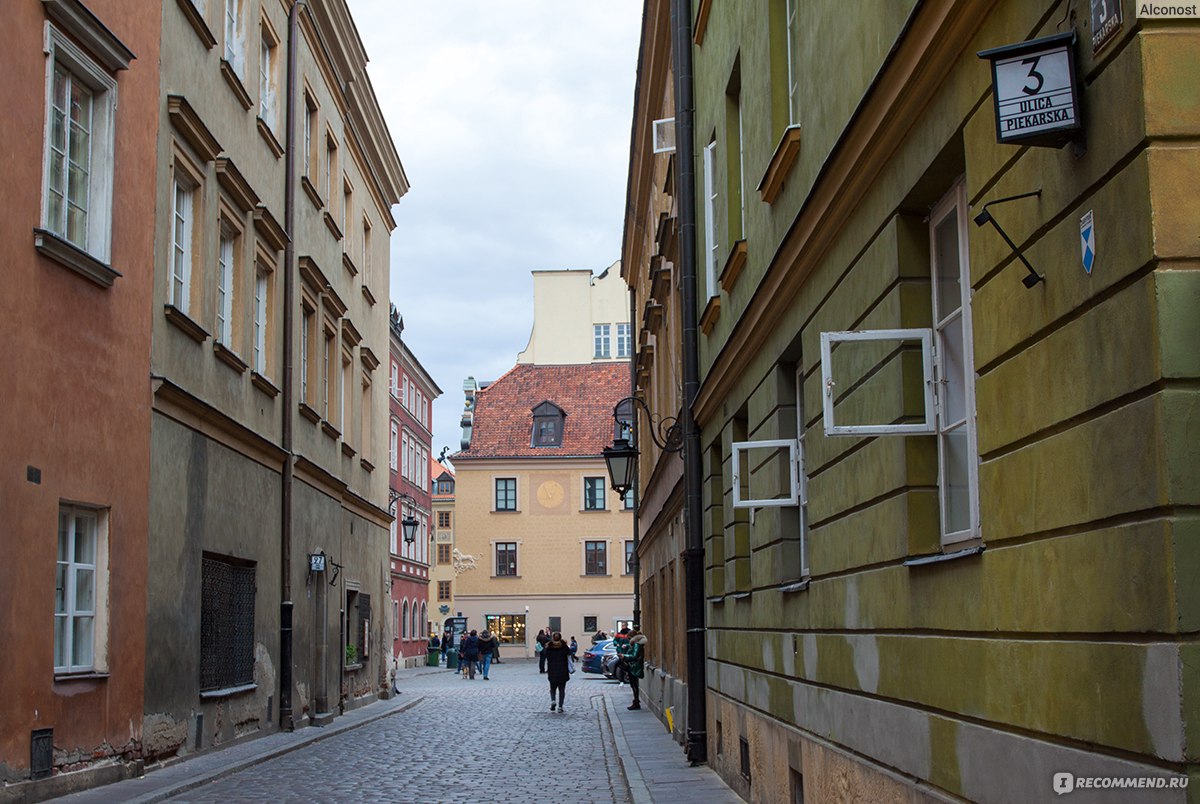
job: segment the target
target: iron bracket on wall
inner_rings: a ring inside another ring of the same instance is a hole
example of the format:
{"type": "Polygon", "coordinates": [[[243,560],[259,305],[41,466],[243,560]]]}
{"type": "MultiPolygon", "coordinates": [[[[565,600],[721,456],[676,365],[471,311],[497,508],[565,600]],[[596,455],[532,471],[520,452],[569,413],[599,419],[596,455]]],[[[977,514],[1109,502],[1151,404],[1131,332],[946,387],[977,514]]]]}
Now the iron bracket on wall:
{"type": "Polygon", "coordinates": [[[1045,277],[1037,272],[1023,254],[1021,250],[1006,233],[988,210],[990,206],[1029,197],[1040,196],[1041,190],[1037,190],[997,199],[985,203],[980,213],[973,218],[976,225],[981,227],[987,223],[991,223],[996,230],[1012,250],[1015,255],[1027,268],[1028,274],[1021,280],[1025,287],[1030,289],[1040,282],[1045,281],[1045,277]]]}

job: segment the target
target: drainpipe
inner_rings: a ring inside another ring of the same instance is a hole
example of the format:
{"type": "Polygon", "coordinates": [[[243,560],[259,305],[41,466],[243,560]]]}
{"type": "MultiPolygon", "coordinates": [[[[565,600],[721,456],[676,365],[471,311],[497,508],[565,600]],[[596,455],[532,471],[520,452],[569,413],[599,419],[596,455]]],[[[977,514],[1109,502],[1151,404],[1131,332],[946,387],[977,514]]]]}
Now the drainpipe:
{"type": "MultiPolygon", "coordinates": [[[[635,626],[641,628],[640,562],[638,557],[640,526],[640,502],[639,479],[640,460],[635,460],[633,479],[633,554],[631,560],[634,598],[632,615],[635,626]]],[[[633,358],[633,332],[632,325],[636,320],[636,289],[631,285],[629,290],[630,308],[630,396],[638,395],[636,362],[633,358]]],[[[638,445],[639,416],[637,410],[632,408],[631,425],[633,444],[638,445]]]]}
{"type": "Polygon", "coordinates": [[[699,386],[697,306],[695,189],[691,3],[686,0],[671,0],[672,44],[676,109],[676,143],[679,171],[680,270],[682,301],[683,406],[682,412],[685,495],[685,600],[687,703],[686,754],[693,765],[707,762],[706,714],[704,562],[704,546],[702,526],[700,436],[692,410],[699,386]]]}
{"type": "Polygon", "coordinates": [[[284,367],[282,396],[282,447],[285,454],[282,478],[282,495],[280,562],[281,587],[280,622],[280,728],[288,732],[294,729],[292,702],[293,672],[293,603],[291,596],[292,499],[293,495],[294,461],[292,437],[294,416],[294,380],[293,349],[295,252],[294,247],[295,195],[296,86],[298,71],[298,22],[303,0],[296,0],[289,13],[286,90],[287,96],[286,126],[284,210],[284,227],[286,236],[284,264],[283,339],[284,367]]]}

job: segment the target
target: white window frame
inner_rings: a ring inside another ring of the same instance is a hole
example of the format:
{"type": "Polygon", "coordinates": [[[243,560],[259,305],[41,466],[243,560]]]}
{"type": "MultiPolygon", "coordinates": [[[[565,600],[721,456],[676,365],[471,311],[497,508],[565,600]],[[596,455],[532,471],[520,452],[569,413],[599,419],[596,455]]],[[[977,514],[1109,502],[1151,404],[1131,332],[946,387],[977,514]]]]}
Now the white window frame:
{"type": "Polygon", "coordinates": [[[582,478],[581,489],[582,493],[581,504],[581,510],[586,511],[603,511],[607,510],[607,485],[606,478],[597,476],[586,476],[582,478]],[[594,481],[594,485],[599,489],[600,501],[599,507],[589,507],[588,502],[588,481],[594,481]]]}
{"type": "Polygon", "coordinates": [[[716,139],[715,137],[704,147],[703,170],[705,201],[705,245],[706,249],[705,266],[706,290],[709,298],[717,296],[717,252],[719,248],[716,223],[716,213],[719,196],[718,188],[716,184],[716,139]]]}
{"type": "Polygon", "coordinates": [[[581,575],[587,577],[609,577],[612,575],[610,557],[610,540],[602,538],[592,538],[591,537],[580,540],[581,550],[581,575]],[[587,571],[587,548],[588,544],[603,544],[603,552],[604,572],[600,572],[592,573],[587,571]]]}
{"type": "Polygon", "coordinates": [[[492,512],[510,512],[519,510],[519,485],[518,478],[513,476],[493,476],[492,512]],[[499,501],[498,489],[499,491],[498,483],[502,480],[513,480],[513,508],[499,508],[497,504],[499,501]]]}
{"type": "Polygon", "coordinates": [[[652,149],[654,154],[671,153],[676,151],[675,134],[676,130],[674,117],[652,120],[652,149]]]}
{"type": "Polygon", "coordinates": [[[799,113],[798,68],[797,60],[798,48],[798,10],[799,0],[786,0],[785,7],[787,54],[787,74],[789,126],[795,126],[799,124],[799,113]]]}
{"type": "Polygon", "coordinates": [[[895,329],[820,332],[823,412],[825,436],[899,435],[928,434],[936,433],[934,388],[934,367],[935,359],[932,330],[927,328],[901,328],[895,329]],[[832,376],[832,365],[831,360],[833,345],[845,342],[890,341],[918,341],[921,347],[924,390],[924,421],[919,423],[838,425],[835,419],[834,391],[837,386],[836,378],[832,376]]]}
{"type": "Polygon", "coordinates": [[[627,358],[631,356],[632,340],[631,323],[616,323],[616,335],[617,345],[616,356],[619,358],[627,358]]]}
{"type": "Polygon", "coordinates": [[[498,540],[491,542],[492,564],[492,569],[493,577],[504,577],[509,578],[516,577],[520,577],[521,561],[521,542],[518,540],[498,540]],[[513,573],[500,575],[499,571],[500,565],[498,547],[500,544],[513,545],[514,564],[513,573]]]}
{"type": "Polygon", "coordinates": [[[170,270],[171,274],[169,303],[182,312],[188,312],[190,303],[190,289],[192,272],[196,198],[200,188],[183,176],[181,168],[177,165],[172,185],[170,270]]]}
{"type": "Polygon", "coordinates": [[[252,364],[253,370],[262,376],[266,376],[267,349],[266,336],[268,322],[267,318],[270,272],[261,266],[256,266],[253,329],[253,345],[252,364]]]}
{"type": "Polygon", "coordinates": [[[936,226],[955,214],[958,235],[959,307],[931,328],[866,331],[846,333],[821,333],[824,422],[826,435],[897,435],[930,434],[937,436],[938,453],[939,530],[942,547],[981,539],[979,488],[979,460],[976,424],[974,368],[966,192],[962,178],[934,207],[928,219],[932,305],[935,317],[939,311],[936,226]],[[833,423],[830,366],[831,345],[841,340],[899,340],[921,340],[925,391],[925,422],[921,424],[895,425],[838,426],[833,423]],[[950,433],[964,427],[967,435],[967,483],[969,528],[948,532],[945,511],[947,497],[946,444],[950,433]],[[957,379],[949,377],[944,361],[946,325],[961,314],[962,319],[962,387],[964,418],[946,423],[942,387],[957,379]]]}
{"type": "Polygon", "coordinates": [[[259,115],[271,130],[275,131],[278,125],[278,60],[280,43],[278,38],[270,28],[265,18],[260,24],[260,57],[259,74],[260,92],[259,115]]]}
{"type": "Polygon", "coordinates": [[[731,451],[733,508],[785,507],[798,505],[801,493],[797,470],[800,447],[797,439],[764,440],[732,442],[731,451]],[[759,448],[766,449],[788,449],[789,477],[788,481],[789,497],[758,499],[741,499],[741,488],[742,461],[740,457],[741,452],[759,448]]]}
{"type": "Polygon", "coordinates": [[[236,258],[238,231],[223,219],[219,226],[219,237],[217,279],[217,291],[215,340],[228,348],[232,341],[232,308],[234,264],[236,258]]]}
{"type": "Polygon", "coordinates": [[[735,98],[737,112],[739,177],[738,176],[739,212],[739,238],[744,239],[746,235],[746,194],[745,155],[743,116],[740,92],[735,98]]]}
{"type": "Polygon", "coordinates": [[[390,430],[390,439],[389,466],[392,471],[397,471],[397,466],[398,454],[400,447],[400,433],[399,424],[396,419],[391,419],[390,430]]]}
{"type": "Polygon", "coordinates": [[[56,658],[54,668],[55,673],[71,673],[103,671],[105,667],[106,652],[108,580],[107,519],[105,510],[72,505],[60,505],[58,512],[60,537],[65,523],[66,546],[65,559],[56,553],[56,569],[61,568],[64,574],[64,590],[63,611],[58,611],[57,600],[55,607],[56,646],[58,633],[62,633],[65,645],[61,664],[56,658]],[[91,620],[92,647],[87,660],[77,663],[73,662],[75,622],[84,619],[91,620]],[[75,562],[77,522],[81,517],[91,522],[92,562],[75,562]],[[90,609],[80,607],[77,597],[79,584],[78,579],[81,572],[92,574],[92,605],[90,609]]]}
{"type": "Polygon", "coordinates": [[[245,62],[245,45],[242,33],[244,26],[242,21],[244,0],[225,0],[224,19],[224,40],[223,57],[239,78],[244,78],[245,62]]]}
{"type": "Polygon", "coordinates": [[[45,113],[41,227],[106,264],[111,261],[112,202],[114,179],[115,119],[117,104],[117,84],[114,78],[55,26],[46,21],[44,51],[46,55],[45,113]],[[69,152],[70,120],[68,115],[64,125],[63,205],[61,222],[50,220],[50,189],[51,163],[54,156],[53,138],[54,82],[56,66],[60,66],[73,81],[79,81],[91,92],[87,186],[87,206],[84,243],[68,239],[67,214],[69,191],[69,167],[65,161],[69,152]]]}
{"type": "Polygon", "coordinates": [[[611,332],[609,324],[593,324],[593,359],[605,359],[611,357],[611,332]]]}

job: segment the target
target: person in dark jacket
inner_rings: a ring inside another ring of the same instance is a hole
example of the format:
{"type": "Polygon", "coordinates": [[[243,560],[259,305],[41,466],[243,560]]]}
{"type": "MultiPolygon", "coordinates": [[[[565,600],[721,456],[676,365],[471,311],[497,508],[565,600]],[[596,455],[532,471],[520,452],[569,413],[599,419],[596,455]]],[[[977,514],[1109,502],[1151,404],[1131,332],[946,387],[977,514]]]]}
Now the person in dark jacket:
{"type": "Polygon", "coordinates": [[[644,674],[644,652],[647,639],[636,625],[629,634],[628,642],[623,649],[619,649],[627,671],[633,695],[632,705],[626,708],[630,710],[640,710],[640,680],[644,674]]]}
{"type": "Polygon", "coordinates": [[[571,672],[570,664],[574,658],[569,646],[562,638],[561,632],[554,632],[550,640],[542,651],[541,656],[545,659],[550,687],[550,695],[551,699],[550,710],[555,712],[556,706],[556,693],[558,711],[564,711],[565,688],[571,672]]]}
{"type": "Polygon", "coordinates": [[[480,655],[480,641],[476,630],[471,630],[467,636],[462,640],[462,654],[461,661],[466,663],[467,667],[466,672],[465,679],[475,680],[476,662],[478,662],[480,655]]]}
{"type": "Polygon", "coordinates": [[[495,636],[490,631],[485,629],[480,635],[479,639],[480,647],[480,656],[479,669],[483,676],[483,680],[489,680],[489,673],[490,667],[498,647],[495,636]]]}
{"type": "Polygon", "coordinates": [[[539,661],[539,672],[543,673],[547,672],[546,667],[546,658],[544,653],[544,649],[551,640],[551,636],[543,629],[540,629],[536,638],[537,644],[541,646],[541,650],[537,650],[539,661]]]}

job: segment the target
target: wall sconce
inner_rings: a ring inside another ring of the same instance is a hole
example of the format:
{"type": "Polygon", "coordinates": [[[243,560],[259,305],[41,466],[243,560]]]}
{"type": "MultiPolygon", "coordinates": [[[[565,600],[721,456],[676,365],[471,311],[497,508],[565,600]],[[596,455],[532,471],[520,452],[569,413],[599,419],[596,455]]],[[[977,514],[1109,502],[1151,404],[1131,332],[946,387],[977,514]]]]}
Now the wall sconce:
{"type": "Polygon", "coordinates": [[[389,489],[389,506],[394,516],[395,512],[395,505],[398,500],[404,500],[407,505],[407,514],[400,521],[404,543],[413,544],[416,539],[416,532],[419,524],[413,515],[412,510],[416,503],[415,498],[393,489],[389,489]]]}

